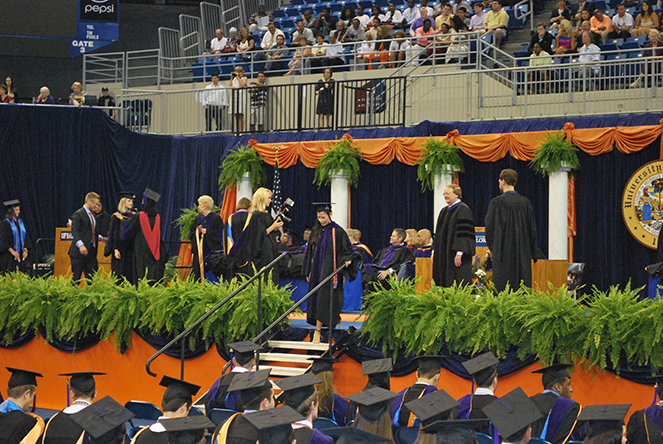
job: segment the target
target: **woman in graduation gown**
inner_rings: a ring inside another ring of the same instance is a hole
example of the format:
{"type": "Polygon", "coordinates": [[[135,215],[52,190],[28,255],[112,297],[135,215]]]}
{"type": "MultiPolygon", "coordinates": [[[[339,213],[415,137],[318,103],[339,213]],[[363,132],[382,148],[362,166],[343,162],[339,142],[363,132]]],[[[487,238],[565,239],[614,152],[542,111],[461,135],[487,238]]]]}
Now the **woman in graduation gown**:
{"type": "Polygon", "coordinates": [[[121,193],[121,198],[118,205],[118,211],[112,215],[104,253],[106,257],[111,256],[111,269],[114,275],[119,279],[124,278],[130,283],[135,284],[134,273],[133,252],[133,242],[122,240],[122,224],[135,215],[134,204],[133,200],[135,196],[131,193],[121,193]]]}
{"type": "Polygon", "coordinates": [[[218,214],[212,211],[214,205],[214,201],[211,196],[205,195],[198,198],[198,208],[200,213],[197,217],[188,235],[191,241],[193,261],[192,272],[196,280],[201,280],[200,271],[199,255],[196,238],[196,230],[202,238],[202,254],[206,278],[212,278],[207,272],[212,272],[217,282],[220,275],[214,272],[213,261],[210,259],[220,257],[224,254],[223,243],[223,239],[224,223],[218,214]]]}
{"type": "Polygon", "coordinates": [[[20,213],[20,202],[16,200],[4,202],[6,213],[6,217],[0,224],[0,273],[7,273],[17,271],[26,272],[25,260],[28,254],[28,250],[26,246],[27,235],[25,226],[23,222],[19,217],[20,213]]]}
{"type": "Polygon", "coordinates": [[[331,279],[309,298],[307,309],[307,322],[316,326],[313,342],[320,342],[320,332],[323,325],[327,325],[331,329],[340,322],[340,315],[344,299],[343,278],[353,281],[357,274],[356,263],[354,267],[349,266],[356,257],[351,243],[344,229],[330,219],[332,214],[329,203],[317,206],[317,221],[312,231],[306,254],[303,273],[309,280],[309,292],[339,267],[345,264],[343,272],[331,279]],[[332,297],[331,304],[331,314],[330,311],[330,297],[332,297]],[[332,325],[328,325],[331,319],[332,325]]]}

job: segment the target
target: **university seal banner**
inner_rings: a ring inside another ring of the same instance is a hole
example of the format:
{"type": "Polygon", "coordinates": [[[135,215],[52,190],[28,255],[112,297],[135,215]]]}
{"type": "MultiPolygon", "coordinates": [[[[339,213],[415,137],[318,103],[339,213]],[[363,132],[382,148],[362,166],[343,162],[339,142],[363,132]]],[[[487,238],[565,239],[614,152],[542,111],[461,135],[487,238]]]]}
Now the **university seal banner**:
{"type": "Polygon", "coordinates": [[[624,220],[629,231],[636,240],[647,247],[653,249],[657,249],[659,232],[663,223],[663,160],[659,160],[648,163],[637,170],[631,177],[625,186],[622,198],[622,211],[624,220]]]}

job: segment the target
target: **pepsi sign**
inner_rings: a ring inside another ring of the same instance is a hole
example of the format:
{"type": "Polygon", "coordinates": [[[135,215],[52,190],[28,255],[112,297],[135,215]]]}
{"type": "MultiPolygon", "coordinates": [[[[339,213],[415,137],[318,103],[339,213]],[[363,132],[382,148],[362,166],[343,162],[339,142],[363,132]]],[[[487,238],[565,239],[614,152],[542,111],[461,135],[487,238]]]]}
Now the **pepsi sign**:
{"type": "Polygon", "coordinates": [[[119,7],[118,0],[79,0],[80,9],[79,11],[80,21],[93,21],[116,22],[118,19],[118,9],[119,7]]]}

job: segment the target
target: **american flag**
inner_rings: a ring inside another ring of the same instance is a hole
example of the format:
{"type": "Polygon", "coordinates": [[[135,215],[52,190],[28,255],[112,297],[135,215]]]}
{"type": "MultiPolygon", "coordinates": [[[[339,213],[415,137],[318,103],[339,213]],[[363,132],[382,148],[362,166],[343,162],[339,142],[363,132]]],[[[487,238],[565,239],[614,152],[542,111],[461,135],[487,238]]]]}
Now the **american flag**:
{"type": "Polygon", "coordinates": [[[276,216],[276,211],[281,207],[282,203],[281,185],[280,174],[278,164],[278,148],[277,150],[277,158],[275,164],[274,174],[273,179],[273,185],[272,208],[272,216],[276,216]]]}

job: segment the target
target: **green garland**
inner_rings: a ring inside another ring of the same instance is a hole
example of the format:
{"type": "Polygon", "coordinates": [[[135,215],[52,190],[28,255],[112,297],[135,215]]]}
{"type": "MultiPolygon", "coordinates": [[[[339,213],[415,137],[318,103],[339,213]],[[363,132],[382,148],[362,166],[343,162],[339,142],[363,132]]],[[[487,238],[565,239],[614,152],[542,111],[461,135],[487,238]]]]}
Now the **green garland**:
{"type": "Polygon", "coordinates": [[[554,133],[547,132],[546,138],[536,151],[534,158],[530,163],[530,167],[543,175],[549,175],[560,170],[564,164],[574,170],[580,169],[580,165],[577,153],[579,149],[566,139],[561,130],[554,133]]]}
{"type": "MultiPolygon", "coordinates": [[[[184,241],[189,241],[188,236],[191,229],[196,219],[200,213],[197,207],[195,206],[191,208],[185,208],[181,209],[181,214],[173,223],[180,231],[180,238],[184,241]]],[[[213,212],[217,213],[221,213],[221,208],[215,205],[212,210],[213,212]]]]}
{"type": "Polygon", "coordinates": [[[441,173],[446,172],[448,167],[451,167],[453,171],[464,171],[464,164],[458,152],[459,148],[455,145],[451,145],[447,140],[442,140],[434,138],[428,138],[422,146],[422,153],[417,161],[418,167],[417,174],[417,178],[422,187],[422,192],[428,189],[432,190],[434,186],[434,181],[441,173]]]}
{"type": "Polygon", "coordinates": [[[578,360],[590,367],[595,366],[604,369],[609,365],[615,368],[649,364],[654,369],[663,368],[663,299],[638,301],[638,294],[642,289],[612,287],[605,293],[594,288],[591,294],[576,302],[568,293],[565,287],[558,289],[550,288],[548,292],[521,287],[517,292],[508,289],[496,295],[484,292],[474,286],[445,288],[435,287],[425,294],[418,294],[411,285],[398,283],[394,279],[391,289],[377,291],[366,298],[362,312],[368,316],[363,325],[363,335],[370,343],[382,345],[383,353],[395,355],[399,351],[414,354],[437,353],[445,345],[456,352],[475,353],[484,350],[491,350],[498,356],[504,357],[509,349],[517,348],[520,358],[533,354],[547,364],[557,361],[578,360]]]}
{"type": "Polygon", "coordinates": [[[316,164],[315,174],[313,183],[318,186],[325,185],[329,185],[333,176],[341,172],[347,175],[349,185],[357,186],[360,174],[359,161],[362,157],[358,148],[354,145],[352,137],[348,134],[345,134],[340,141],[337,141],[330,145],[327,152],[326,151],[316,164]]]}
{"type": "MultiPolygon", "coordinates": [[[[23,274],[0,275],[0,322],[1,340],[8,343],[31,329],[44,328],[47,342],[57,338],[75,341],[90,334],[99,334],[102,340],[112,339],[118,351],[122,344],[131,345],[132,330],[136,329],[146,333],[176,335],[220,302],[241,285],[241,281],[234,279],[227,285],[202,284],[175,278],[166,286],[151,286],[145,281],[140,282],[137,288],[126,282],[116,285],[115,279],[106,273],[100,272],[94,277],[91,284],[81,288],[72,285],[70,279],[61,277],[31,278],[23,274]]],[[[251,338],[257,334],[257,282],[248,287],[206,320],[189,337],[190,347],[199,339],[211,342],[226,342],[251,338]]],[[[261,330],[268,326],[294,304],[290,298],[291,290],[279,288],[270,281],[262,284],[261,330]]]]}
{"type": "Polygon", "coordinates": [[[252,187],[255,189],[260,187],[265,183],[266,175],[263,166],[263,160],[252,146],[256,143],[253,139],[249,141],[249,146],[241,146],[236,150],[227,155],[220,167],[222,171],[218,179],[219,189],[230,188],[234,186],[243,178],[244,174],[248,173],[252,187]]]}

